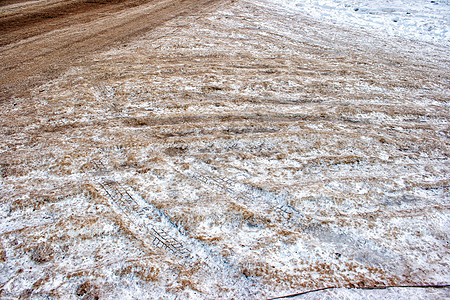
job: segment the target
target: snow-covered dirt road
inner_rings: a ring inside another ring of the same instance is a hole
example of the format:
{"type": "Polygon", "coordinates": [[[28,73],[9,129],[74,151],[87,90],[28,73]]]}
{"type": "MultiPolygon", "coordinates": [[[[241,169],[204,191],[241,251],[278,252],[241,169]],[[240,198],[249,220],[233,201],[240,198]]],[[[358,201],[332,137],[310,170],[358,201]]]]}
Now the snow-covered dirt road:
{"type": "MultiPolygon", "coordinates": [[[[13,88],[0,106],[0,277],[1,297],[143,299],[263,299],[327,287],[341,288],[304,295],[298,299],[348,298],[357,299],[364,297],[409,299],[413,297],[441,299],[449,296],[449,289],[394,289],[370,291],[346,288],[405,285],[445,285],[450,282],[449,267],[449,50],[447,45],[381,34],[315,18],[300,10],[287,8],[275,1],[221,1],[171,18],[135,37],[88,54],[85,49],[42,84],[19,93],[13,88]]],[[[23,42],[1,47],[2,60],[12,60],[7,54],[23,42]]],[[[30,77],[24,73],[18,77],[24,83],[30,77]]],[[[61,38],[58,29],[47,34],[61,38]]]]}

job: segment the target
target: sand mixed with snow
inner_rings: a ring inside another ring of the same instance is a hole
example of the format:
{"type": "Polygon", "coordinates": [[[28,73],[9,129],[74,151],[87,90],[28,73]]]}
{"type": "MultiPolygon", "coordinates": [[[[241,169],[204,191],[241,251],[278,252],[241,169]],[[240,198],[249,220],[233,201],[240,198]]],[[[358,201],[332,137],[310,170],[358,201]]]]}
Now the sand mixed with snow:
{"type": "MultiPolygon", "coordinates": [[[[181,16],[120,47],[97,53],[78,61],[60,77],[34,90],[30,99],[15,99],[0,111],[0,200],[0,277],[1,297],[61,298],[152,299],[263,299],[331,286],[339,288],[302,296],[297,299],[423,298],[438,299],[449,297],[449,289],[395,289],[369,291],[346,288],[367,286],[449,284],[449,260],[449,49],[443,41],[449,37],[442,27],[432,32],[432,44],[374,32],[378,18],[396,18],[399,0],[386,7],[396,9],[389,16],[372,5],[342,6],[342,1],[300,1],[284,2],[295,11],[276,2],[236,1],[206,14],[181,16]],[[324,8],[322,14],[362,15],[364,30],[316,19],[312,8],[324,8]]],[[[426,4],[404,18],[413,18],[421,8],[436,6],[426,4]]],[[[411,26],[423,23],[420,17],[411,26]]],[[[390,31],[391,23],[382,30],[390,31]]]]}

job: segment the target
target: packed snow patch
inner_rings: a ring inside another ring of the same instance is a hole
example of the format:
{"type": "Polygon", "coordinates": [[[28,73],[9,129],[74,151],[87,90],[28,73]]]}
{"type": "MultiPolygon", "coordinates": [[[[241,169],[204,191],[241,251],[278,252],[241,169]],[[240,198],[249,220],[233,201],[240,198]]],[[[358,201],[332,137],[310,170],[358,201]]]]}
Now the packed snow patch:
{"type": "Polygon", "coordinates": [[[447,45],[450,40],[449,26],[450,22],[450,2],[447,0],[440,1],[414,0],[380,0],[376,1],[360,0],[270,0],[270,1],[300,12],[304,12],[320,20],[330,20],[340,24],[350,25],[355,28],[361,27],[363,29],[373,31],[391,36],[400,37],[439,44],[447,45]]]}

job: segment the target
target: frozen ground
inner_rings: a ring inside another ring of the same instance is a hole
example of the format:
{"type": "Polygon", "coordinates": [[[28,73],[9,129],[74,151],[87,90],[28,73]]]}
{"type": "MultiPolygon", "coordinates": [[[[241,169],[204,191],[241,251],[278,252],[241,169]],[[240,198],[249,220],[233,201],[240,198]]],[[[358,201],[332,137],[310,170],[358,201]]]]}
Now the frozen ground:
{"type": "Polygon", "coordinates": [[[448,284],[450,280],[449,263],[449,56],[448,47],[379,35],[318,20],[270,2],[256,1],[225,2],[211,12],[180,16],[134,40],[77,60],[63,75],[32,90],[31,96],[0,103],[0,172],[0,282],[2,298],[137,299],[263,299],[331,286],[340,288],[304,295],[297,299],[358,299],[363,298],[442,299],[450,296],[449,289],[395,289],[368,291],[346,288],[368,286],[448,284]]]}
{"type": "Polygon", "coordinates": [[[376,32],[380,34],[441,44],[448,46],[450,39],[450,2],[447,0],[438,1],[418,0],[379,0],[375,1],[361,0],[268,0],[273,3],[277,3],[296,11],[307,14],[319,20],[326,20],[349,26],[366,31],[376,32]]]}

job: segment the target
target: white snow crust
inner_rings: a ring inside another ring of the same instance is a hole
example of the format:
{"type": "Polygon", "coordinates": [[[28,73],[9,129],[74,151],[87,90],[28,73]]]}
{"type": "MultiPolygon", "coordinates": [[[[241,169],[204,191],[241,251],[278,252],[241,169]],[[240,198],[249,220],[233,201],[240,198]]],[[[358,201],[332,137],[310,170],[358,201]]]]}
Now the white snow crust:
{"type": "Polygon", "coordinates": [[[292,10],[305,13],[321,21],[330,21],[360,29],[392,36],[439,44],[448,45],[450,38],[450,1],[446,0],[438,0],[434,1],[424,0],[378,0],[374,1],[366,0],[269,0],[270,2],[279,4],[292,10]]]}

